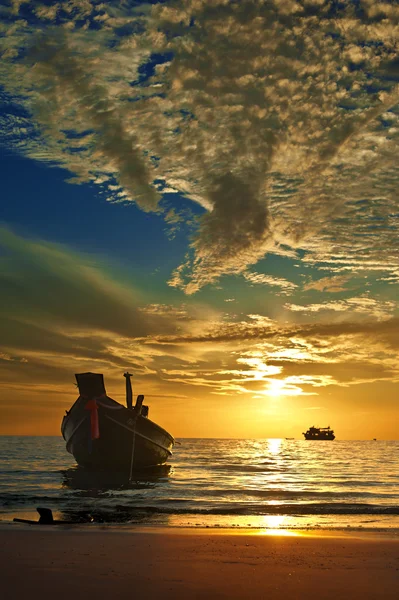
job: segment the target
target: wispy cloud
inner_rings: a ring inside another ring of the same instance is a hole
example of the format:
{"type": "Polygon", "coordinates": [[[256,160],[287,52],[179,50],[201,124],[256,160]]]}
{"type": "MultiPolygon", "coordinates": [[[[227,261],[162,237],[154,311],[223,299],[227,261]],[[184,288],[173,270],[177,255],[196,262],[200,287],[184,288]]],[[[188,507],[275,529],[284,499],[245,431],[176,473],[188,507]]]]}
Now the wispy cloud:
{"type": "Polygon", "coordinates": [[[381,300],[375,299],[365,295],[358,297],[354,297],[343,300],[324,302],[315,304],[301,305],[287,303],[285,306],[286,309],[294,312],[310,313],[330,312],[341,313],[347,321],[352,319],[354,314],[361,315],[367,318],[371,317],[380,320],[384,320],[390,318],[395,312],[397,308],[397,303],[393,301],[381,300]]]}
{"type": "Polygon", "coordinates": [[[243,275],[246,280],[253,284],[261,285],[265,285],[273,287],[277,287],[281,288],[284,292],[290,292],[298,287],[295,283],[291,282],[284,278],[281,278],[254,272],[244,272],[243,275]]]}
{"type": "MultiPolygon", "coordinates": [[[[43,5],[16,1],[2,8],[0,80],[12,100],[3,123],[4,143],[40,160],[52,161],[69,168],[75,182],[92,181],[102,186],[112,201],[134,201],[145,211],[161,211],[159,182],[201,205],[205,210],[185,261],[174,273],[170,283],[191,294],[225,274],[243,273],[268,252],[279,253],[301,249],[308,264],[323,264],[332,274],[351,269],[355,263],[358,272],[376,268],[387,281],[398,281],[398,185],[399,93],[397,83],[397,49],[399,30],[396,6],[384,2],[361,0],[358,11],[350,1],[337,8],[334,2],[316,0],[257,2],[246,0],[239,2],[185,0],[147,5],[91,2],[87,0],[43,5]],[[27,112],[23,115],[12,108],[12,102],[23,104],[27,112]]],[[[166,219],[174,226],[176,220],[169,209],[166,219]]]]}
{"type": "Polygon", "coordinates": [[[0,259],[2,267],[0,275],[1,285],[1,312],[11,319],[15,316],[20,325],[14,331],[12,322],[8,327],[7,335],[3,332],[2,343],[6,343],[8,337],[12,338],[21,327],[36,327],[38,323],[56,324],[62,331],[63,326],[79,329],[111,331],[120,334],[129,332],[133,336],[148,333],[148,327],[137,307],[140,296],[132,287],[128,288],[114,280],[98,262],[98,259],[72,252],[63,246],[34,240],[27,240],[2,227],[0,231],[0,244],[3,254],[0,259]]]}
{"type": "Polygon", "coordinates": [[[338,293],[346,290],[345,284],[352,278],[352,275],[336,275],[336,276],[320,278],[320,279],[311,281],[303,286],[304,291],[311,290],[315,290],[323,292],[334,293],[338,293]]]}

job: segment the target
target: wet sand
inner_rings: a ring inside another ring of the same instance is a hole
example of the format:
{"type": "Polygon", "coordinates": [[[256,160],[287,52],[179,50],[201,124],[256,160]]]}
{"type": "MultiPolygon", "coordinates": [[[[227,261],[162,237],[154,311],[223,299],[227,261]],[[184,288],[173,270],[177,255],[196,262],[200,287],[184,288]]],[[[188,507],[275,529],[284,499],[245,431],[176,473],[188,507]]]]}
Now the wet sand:
{"type": "Polygon", "coordinates": [[[399,538],[380,535],[344,534],[279,536],[208,530],[113,530],[36,526],[26,527],[14,524],[0,528],[0,593],[3,600],[92,599],[158,599],[162,600],[199,599],[314,599],[397,599],[399,587],[399,538]]]}

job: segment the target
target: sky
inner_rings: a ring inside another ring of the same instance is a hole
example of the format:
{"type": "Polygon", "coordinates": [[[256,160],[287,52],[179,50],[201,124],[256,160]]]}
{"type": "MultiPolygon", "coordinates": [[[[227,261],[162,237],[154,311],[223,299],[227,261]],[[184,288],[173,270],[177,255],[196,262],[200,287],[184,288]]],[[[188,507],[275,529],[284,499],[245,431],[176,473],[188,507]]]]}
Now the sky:
{"type": "Polygon", "coordinates": [[[0,434],[59,435],[61,418],[77,396],[73,374],[88,371],[104,373],[107,395],[124,402],[124,371],[133,372],[133,394],[143,393],[153,419],[177,437],[218,437],[235,438],[300,437],[310,425],[334,427],[337,439],[399,439],[399,191],[399,6],[396,0],[185,0],[149,2],[80,0],[54,1],[4,0],[0,8],[0,434]]]}

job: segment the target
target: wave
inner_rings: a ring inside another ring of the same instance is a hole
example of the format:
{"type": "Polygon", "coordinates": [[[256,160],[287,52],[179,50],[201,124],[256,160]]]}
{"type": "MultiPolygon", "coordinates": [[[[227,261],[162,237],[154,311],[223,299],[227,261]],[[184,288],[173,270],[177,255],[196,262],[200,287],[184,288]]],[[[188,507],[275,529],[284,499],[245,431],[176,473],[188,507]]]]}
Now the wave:
{"type": "Polygon", "coordinates": [[[399,500],[399,493],[377,493],[370,491],[358,491],[358,490],[339,492],[327,491],[292,490],[276,489],[272,490],[250,489],[213,489],[209,488],[201,495],[212,497],[240,496],[247,497],[258,497],[268,499],[281,499],[279,500],[298,498],[296,499],[307,498],[343,498],[341,499],[357,497],[360,498],[366,497],[378,499],[390,498],[399,500]]]}
{"type": "Polygon", "coordinates": [[[123,523],[145,521],[157,516],[188,516],[200,518],[208,516],[253,517],[266,517],[270,515],[303,517],[320,515],[320,517],[337,516],[373,516],[378,517],[399,515],[399,507],[395,506],[384,507],[369,505],[348,504],[334,505],[303,505],[299,507],[295,505],[280,507],[274,506],[265,511],[265,506],[242,507],[238,506],[207,508],[194,510],[193,507],[181,508],[163,507],[157,506],[133,507],[119,506],[107,509],[101,509],[93,507],[69,508],[62,509],[63,515],[69,519],[83,522],[104,523],[123,523]]]}
{"type": "MultiPolygon", "coordinates": [[[[152,506],[130,508],[131,513],[154,514],[171,514],[224,515],[231,515],[256,516],[273,514],[274,515],[351,515],[399,515],[399,506],[379,506],[367,504],[313,504],[309,505],[298,505],[270,506],[266,507],[262,505],[221,507],[197,509],[190,507],[184,508],[152,506]]],[[[123,512],[126,512],[126,507],[123,507],[123,512]]]]}
{"type": "Polygon", "coordinates": [[[102,498],[72,497],[67,501],[58,497],[44,496],[11,496],[2,502],[3,512],[9,512],[12,507],[28,507],[45,505],[66,512],[112,515],[112,519],[118,523],[122,515],[129,515],[133,516],[139,514],[147,515],[151,514],[180,515],[194,514],[201,515],[240,515],[244,516],[293,515],[399,515],[399,506],[352,502],[286,503],[276,504],[242,503],[238,502],[212,504],[205,501],[198,501],[194,502],[183,499],[163,499],[158,503],[149,504],[145,497],[136,498],[136,502],[126,498],[119,498],[119,504],[115,503],[115,498],[102,498]]]}
{"type": "MultiPolygon", "coordinates": [[[[283,472],[280,466],[276,467],[276,466],[272,461],[268,461],[263,463],[259,463],[256,465],[246,465],[241,463],[233,464],[222,464],[218,465],[212,464],[207,464],[203,465],[203,468],[210,471],[223,471],[241,473],[252,473],[275,472],[283,472]]],[[[201,465],[196,465],[197,469],[201,465]]]]}

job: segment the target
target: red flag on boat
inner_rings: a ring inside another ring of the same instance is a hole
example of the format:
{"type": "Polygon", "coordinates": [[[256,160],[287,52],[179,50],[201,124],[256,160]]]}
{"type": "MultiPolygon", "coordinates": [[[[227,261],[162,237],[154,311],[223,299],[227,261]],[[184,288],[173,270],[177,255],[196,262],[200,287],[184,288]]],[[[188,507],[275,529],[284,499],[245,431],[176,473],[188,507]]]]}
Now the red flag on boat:
{"type": "Polygon", "coordinates": [[[97,400],[93,398],[88,401],[85,406],[85,410],[90,410],[91,430],[91,440],[99,439],[100,435],[99,428],[99,422],[98,411],[97,400]]]}

